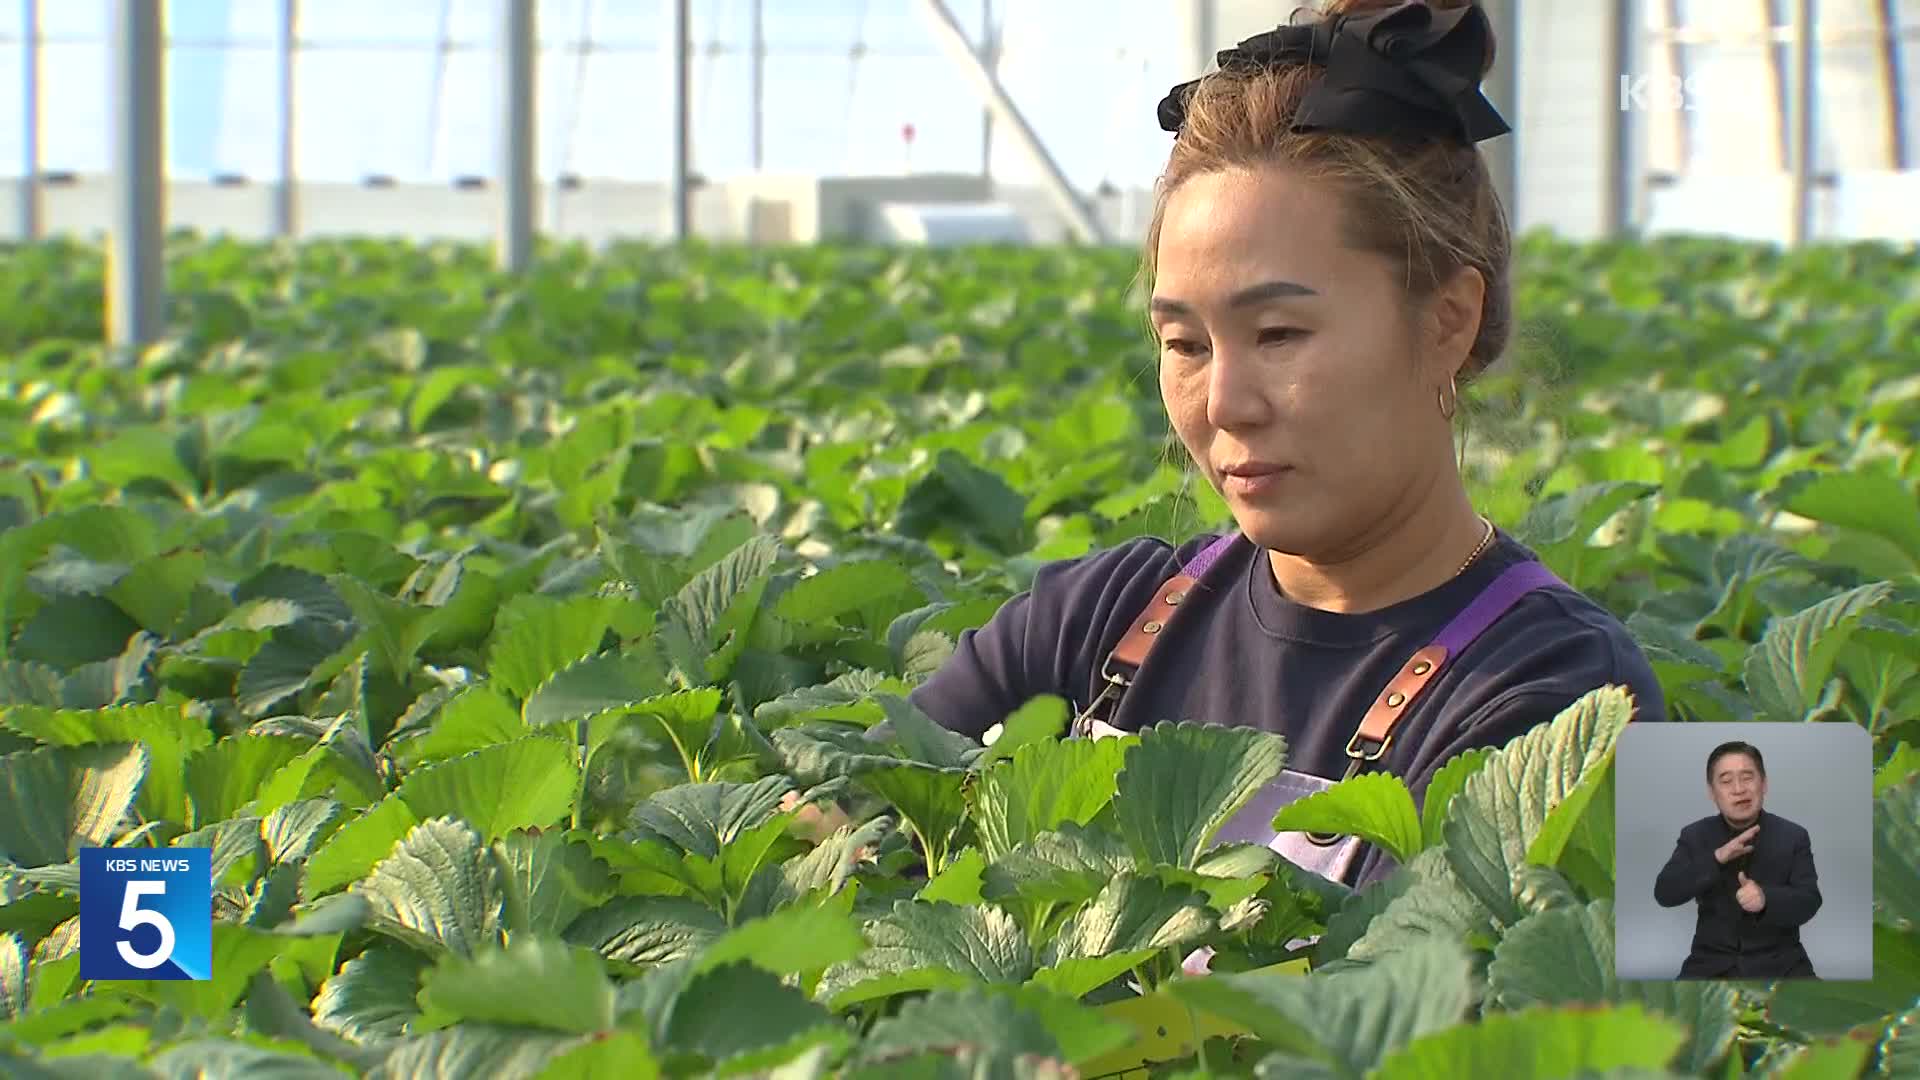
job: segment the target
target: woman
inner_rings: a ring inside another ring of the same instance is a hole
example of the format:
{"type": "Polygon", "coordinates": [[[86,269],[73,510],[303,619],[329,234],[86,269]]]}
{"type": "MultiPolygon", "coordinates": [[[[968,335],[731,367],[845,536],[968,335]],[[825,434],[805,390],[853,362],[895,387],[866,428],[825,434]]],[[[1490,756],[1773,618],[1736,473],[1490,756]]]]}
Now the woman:
{"type": "MultiPolygon", "coordinates": [[[[1265,842],[1277,806],[1362,768],[1386,769],[1406,780],[1418,800],[1440,764],[1468,748],[1503,745],[1604,684],[1628,686],[1640,720],[1664,719],[1664,701],[1650,666],[1616,617],[1549,574],[1530,551],[1474,510],[1458,472],[1451,430],[1460,392],[1503,351],[1512,326],[1508,226],[1476,142],[1509,130],[1478,89],[1495,49],[1484,13],[1463,3],[1403,4],[1334,0],[1318,22],[1284,26],[1219,54],[1220,71],[1175,88],[1160,105],[1161,126],[1176,133],[1144,253],[1163,401],[1185,451],[1230,507],[1239,531],[1174,547],[1148,537],[1044,568],[911,697],[936,722],[977,738],[1032,696],[1051,692],[1075,703],[1077,734],[1136,730],[1166,719],[1253,726],[1286,736],[1290,771],[1223,834],[1265,842]]],[[[1295,861],[1335,880],[1361,885],[1392,871],[1390,859],[1356,842],[1287,835],[1273,845],[1295,861]]]]}

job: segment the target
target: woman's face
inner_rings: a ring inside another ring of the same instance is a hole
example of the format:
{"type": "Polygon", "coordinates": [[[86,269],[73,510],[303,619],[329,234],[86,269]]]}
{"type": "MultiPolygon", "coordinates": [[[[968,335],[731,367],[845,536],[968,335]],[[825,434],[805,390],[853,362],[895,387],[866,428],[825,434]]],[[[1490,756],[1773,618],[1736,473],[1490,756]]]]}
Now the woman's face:
{"type": "Polygon", "coordinates": [[[1333,194],[1280,167],[1197,175],[1173,192],[1163,215],[1151,316],[1160,343],[1159,380],[1172,423],[1192,458],[1226,499],[1243,531],[1265,547],[1330,562],[1351,556],[1384,534],[1453,478],[1451,430],[1436,397],[1470,349],[1479,318],[1479,278],[1444,291],[1432,314],[1410,311],[1391,261],[1346,247],[1339,230],[1341,209],[1333,194]],[[1471,298],[1471,320],[1454,300],[1471,298]]]}

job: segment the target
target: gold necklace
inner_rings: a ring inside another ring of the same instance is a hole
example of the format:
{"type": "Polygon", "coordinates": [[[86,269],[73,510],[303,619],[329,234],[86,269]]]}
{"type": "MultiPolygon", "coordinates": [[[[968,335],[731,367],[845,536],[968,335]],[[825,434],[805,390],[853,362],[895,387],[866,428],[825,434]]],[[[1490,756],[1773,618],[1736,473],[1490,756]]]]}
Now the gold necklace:
{"type": "Polygon", "coordinates": [[[1456,577],[1465,572],[1485,551],[1494,537],[1495,530],[1492,522],[1483,515],[1479,518],[1487,525],[1485,534],[1477,546],[1456,571],[1456,577]]]}

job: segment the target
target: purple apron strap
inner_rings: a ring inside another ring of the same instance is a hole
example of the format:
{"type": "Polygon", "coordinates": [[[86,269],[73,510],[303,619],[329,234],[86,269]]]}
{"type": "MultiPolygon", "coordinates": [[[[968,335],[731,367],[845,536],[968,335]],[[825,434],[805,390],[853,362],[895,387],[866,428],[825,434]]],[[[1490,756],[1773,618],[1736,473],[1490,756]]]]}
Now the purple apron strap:
{"type": "Polygon", "coordinates": [[[1526,560],[1504,570],[1441,630],[1432,643],[1447,650],[1442,668],[1496,622],[1519,600],[1536,589],[1565,586],[1564,582],[1538,560],[1526,560]]]}
{"type": "Polygon", "coordinates": [[[1196,555],[1182,567],[1181,574],[1196,579],[1203,577],[1207,570],[1238,540],[1240,533],[1231,532],[1216,540],[1196,555]]]}

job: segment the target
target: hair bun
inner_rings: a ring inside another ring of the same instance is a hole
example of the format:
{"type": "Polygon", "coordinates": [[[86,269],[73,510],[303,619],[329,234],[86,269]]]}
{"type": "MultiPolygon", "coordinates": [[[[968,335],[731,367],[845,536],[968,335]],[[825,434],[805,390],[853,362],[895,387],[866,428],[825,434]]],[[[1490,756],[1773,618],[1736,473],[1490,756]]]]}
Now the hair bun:
{"type": "MultiPolygon", "coordinates": [[[[1383,12],[1403,5],[1408,0],[1325,0],[1320,10],[1320,18],[1329,19],[1344,15],[1363,15],[1383,12]]],[[[1487,45],[1479,76],[1485,78],[1493,69],[1499,43],[1496,34],[1490,26],[1486,36],[1487,45]]],[[[1483,6],[1479,0],[1419,0],[1435,11],[1446,11],[1483,6]]]]}

